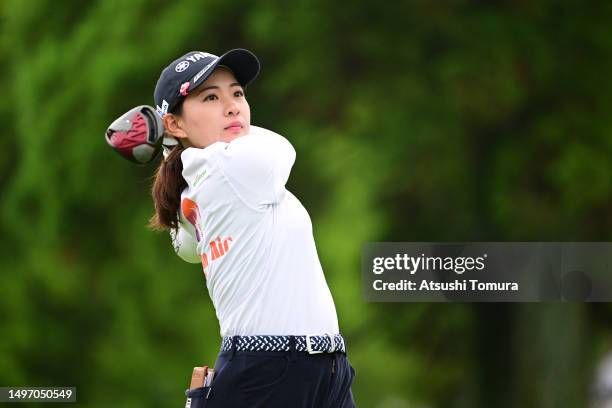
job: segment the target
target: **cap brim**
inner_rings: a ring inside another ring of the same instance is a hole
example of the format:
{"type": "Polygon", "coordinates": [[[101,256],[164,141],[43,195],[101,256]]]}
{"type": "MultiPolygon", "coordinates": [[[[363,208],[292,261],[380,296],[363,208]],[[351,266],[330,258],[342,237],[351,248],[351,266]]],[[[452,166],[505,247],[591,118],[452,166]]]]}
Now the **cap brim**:
{"type": "Polygon", "coordinates": [[[260,69],[260,65],[259,61],[255,55],[246,49],[233,49],[222,55],[216,65],[223,65],[232,70],[236,78],[241,85],[245,87],[255,79],[259,73],[260,69]]]}
{"type": "Polygon", "coordinates": [[[221,56],[207,71],[203,76],[196,81],[192,81],[188,88],[188,93],[202,84],[214,71],[219,66],[225,66],[231,70],[241,86],[245,87],[255,79],[259,73],[260,69],[260,63],[256,56],[251,52],[245,49],[232,49],[221,56]]]}

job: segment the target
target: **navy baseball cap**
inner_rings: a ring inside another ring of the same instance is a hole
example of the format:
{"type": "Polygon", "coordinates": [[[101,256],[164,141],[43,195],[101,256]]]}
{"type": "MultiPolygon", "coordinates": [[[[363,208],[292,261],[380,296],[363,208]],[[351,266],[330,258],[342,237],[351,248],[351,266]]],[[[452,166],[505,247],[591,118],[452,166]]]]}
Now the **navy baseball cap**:
{"type": "Polygon", "coordinates": [[[193,90],[205,81],[211,74],[217,66],[222,65],[228,67],[234,74],[241,86],[245,87],[257,77],[260,69],[260,62],[253,53],[245,49],[232,49],[219,57],[209,53],[198,51],[192,51],[175,60],[162,71],[155,88],[154,95],[157,113],[163,117],[166,113],[170,112],[193,90]]]}

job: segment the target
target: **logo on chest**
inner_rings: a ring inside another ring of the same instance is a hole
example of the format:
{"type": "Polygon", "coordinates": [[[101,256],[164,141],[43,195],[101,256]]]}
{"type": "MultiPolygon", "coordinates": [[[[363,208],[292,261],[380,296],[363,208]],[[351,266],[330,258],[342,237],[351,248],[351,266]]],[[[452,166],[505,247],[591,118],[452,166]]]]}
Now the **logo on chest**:
{"type": "Polygon", "coordinates": [[[213,262],[224,256],[229,252],[232,241],[232,237],[230,236],[224,239],[218,236],[216,240],[211,241],[205,251],[201,255],[201,261],[203,266],[203,270],[206,277],[208,276],[207,268],[210,262],[213,262]]]}

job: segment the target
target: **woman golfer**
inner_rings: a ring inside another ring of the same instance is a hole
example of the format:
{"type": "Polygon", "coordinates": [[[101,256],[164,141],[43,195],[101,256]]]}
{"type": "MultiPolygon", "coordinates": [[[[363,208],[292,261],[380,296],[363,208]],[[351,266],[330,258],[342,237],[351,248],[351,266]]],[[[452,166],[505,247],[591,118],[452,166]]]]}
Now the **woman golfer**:
{"type": "Polygon", "coordinates": [[[153,94],[167,134],[177,141],[158,169],[152,191],[156,212],[152,220],[152,226],[171,230],[175,251],[186,261],[202,264],[208,290],[219,320],[222,339],[221,350],[215,363],[216,375],[206,402],[206,407],[277,407],[288,408],[311,407],[355,407],[350,387],[355,373],[346,356],[345,343],[339,331],[335,307],[318,258],[309,215],[298,199],[285,188],[295,157],[295,150],[285,138],[273,132],[251,125],[249,106],[243,90],[259,73],[259,61],[250,51],[235,48],[219,57],[205,52],[188,52],[163,69],[153,94]]]}

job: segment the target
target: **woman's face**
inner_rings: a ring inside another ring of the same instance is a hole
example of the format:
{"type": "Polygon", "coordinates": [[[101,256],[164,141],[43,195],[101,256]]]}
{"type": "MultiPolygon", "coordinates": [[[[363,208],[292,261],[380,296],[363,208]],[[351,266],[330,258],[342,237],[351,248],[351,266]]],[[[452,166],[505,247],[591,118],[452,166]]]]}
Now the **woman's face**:
{"type": "Polygon", "coordinates": [[[183,103],[182,114],[175,117],[178,133],[172,132],[183,141],[183,145],[201,148],[206,147],[218,141],[229,142],[248,133],[250,125],[250,108],[246,100],[243,89],[238,83],[231,71],[223,67],[218,67],[204,82],[187,96],[183,103]]]}

